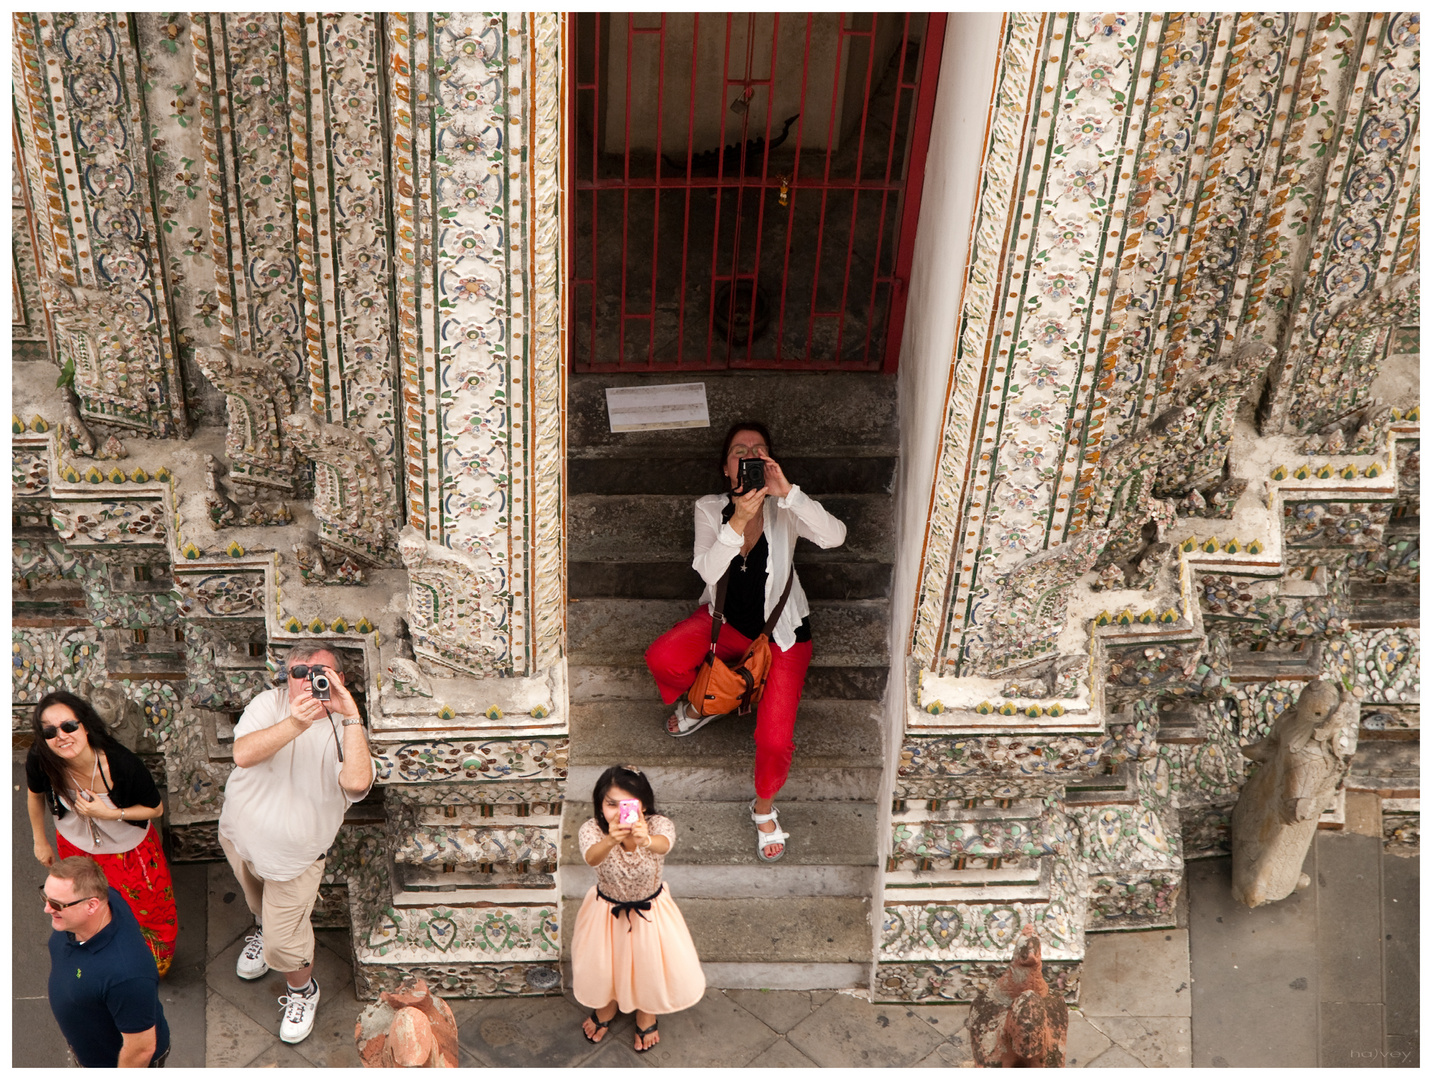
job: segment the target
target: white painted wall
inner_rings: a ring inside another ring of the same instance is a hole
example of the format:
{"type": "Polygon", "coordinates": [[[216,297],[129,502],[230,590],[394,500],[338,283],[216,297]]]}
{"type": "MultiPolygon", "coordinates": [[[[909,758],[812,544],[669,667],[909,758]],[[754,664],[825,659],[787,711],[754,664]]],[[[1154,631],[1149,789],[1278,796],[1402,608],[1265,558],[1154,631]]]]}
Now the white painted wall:
{"type": "Polygon", "coordinates": [[[909,690],[907,653],[937,449],[953,361],[956,335],[996,66],[1001,51],[1001,13],[951,13],[948,21],[930,139],[899,364],[900,459],[896,476],[896,559],[892,586],[890,654],[892,661],[884,705],[885,777],[880,800],[879,856],[874,894],[873,922],[878,956],[883,895],[883,869],[889,846],[891,797],[909,690]]]}

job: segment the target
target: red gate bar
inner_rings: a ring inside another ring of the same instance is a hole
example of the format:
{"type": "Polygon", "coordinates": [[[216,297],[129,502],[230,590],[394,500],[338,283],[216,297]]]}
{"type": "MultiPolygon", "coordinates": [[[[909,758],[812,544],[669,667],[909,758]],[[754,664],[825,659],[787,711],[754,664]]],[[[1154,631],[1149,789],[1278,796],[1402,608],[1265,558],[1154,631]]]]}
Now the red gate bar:
{"type": "Polygon", "coordinates": [[[908,13],[804,17],[803,34],[788,34],[786,54],[801,48],[798,106],[786,116],[775,112],[796,72],[782,54],[781,15],[726,15],[720,38],[703,39],[701,15],[579,15],[572,21],[571,82],[573,245],[573,368],[580,371],[658,371],[756,367],[893,370],[897,355],[945,15],[927,17],[916,66],[909,61],[914,17],[908,13]],[[668,53],[689,28],[691,46],[684,162],[667,155],[668,53]],[[816,177],[801,174],[813,148],[805,146],[810,108],[824,103],[828,93],[824,154],[816,177]],[[703,42],[722,54],[717,95],[700,93],[703,42]],[[819,31],[836,51],[829,71],[812,72],[812,41],[819,31]],[[625,19],[624,57],[615,57],[602,27],[605,18],[625,19]],[[663,219],[663,191],[680,191],[680,248],[673,251],[677,223],[663,219]],[[702,119],[716,128],[717,145],[697,145],[696,125],[702,119]],[[614,83],[625,91],[616,119],[607,95],[614,83]],[[690,270],[711,244],[705,279],[690,270]],[[793,135],[796,145],[783,155],[773,148],[793,135]],[[620,123],[620,150],[607,151],[620,123]],[[737,18],[744,22],[744,45],[737,45],[737,18]],[[771,266],[765,252],[772,243],[779,255],[771,266]],[[772,197],[786,214],[767,214],[772,197]],[[887,106],[889,131],[879,132],[887,106]],[[862,175],[873,160],[876,176],[862,175]]]}

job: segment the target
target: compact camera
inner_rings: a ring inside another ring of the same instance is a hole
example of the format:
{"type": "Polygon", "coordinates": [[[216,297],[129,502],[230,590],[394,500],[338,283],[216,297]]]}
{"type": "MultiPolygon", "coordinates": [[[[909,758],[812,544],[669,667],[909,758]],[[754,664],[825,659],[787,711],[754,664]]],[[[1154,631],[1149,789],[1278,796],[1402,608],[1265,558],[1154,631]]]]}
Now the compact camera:
{"type": "Polygon", "coordinates": [[[322,701],[331,701],[331,681],[328,675],[319,670],[315,670],[311,677],[310,684],[313,698],[322,701]]]}
{"type": "Polygon", "coordinates": [[[740,460],[738,478],[742,495],[765,486],[765,459],[758,457],[748,457],[740,460]]]}

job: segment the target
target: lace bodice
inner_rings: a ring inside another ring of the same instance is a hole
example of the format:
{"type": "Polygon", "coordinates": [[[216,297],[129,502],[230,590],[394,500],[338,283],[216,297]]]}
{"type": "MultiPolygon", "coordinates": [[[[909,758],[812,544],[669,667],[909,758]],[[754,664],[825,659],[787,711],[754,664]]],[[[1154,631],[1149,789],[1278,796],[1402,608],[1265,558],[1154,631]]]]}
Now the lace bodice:
{"type": "MultiPolygon", "coordinates": [[[[619,901],[645,899],[657,890],[665,857],[643,847],[630,853],[617,844],[596,868],[599,889],[605,895],[619,901]]],[[[605,836],[595,818],[590,818],[580,827],[578,839],[583,854],[605,836]]],[[[676,829],[670,819],[657,813],[647,819],[650,836],[664,836],[673,846],[676,838],[676,829]]]]}

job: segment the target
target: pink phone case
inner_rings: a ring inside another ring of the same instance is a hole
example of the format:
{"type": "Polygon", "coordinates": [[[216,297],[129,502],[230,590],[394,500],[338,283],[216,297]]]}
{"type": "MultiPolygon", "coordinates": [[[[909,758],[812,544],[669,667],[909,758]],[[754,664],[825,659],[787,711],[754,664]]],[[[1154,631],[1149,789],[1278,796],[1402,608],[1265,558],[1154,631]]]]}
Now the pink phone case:
{"type": "Polygon", "coordinates": [[[634,823],[638,820],[640,809],[639,800],[629,799],[619,801],[619,823],[625,825],[634,823]]]}

